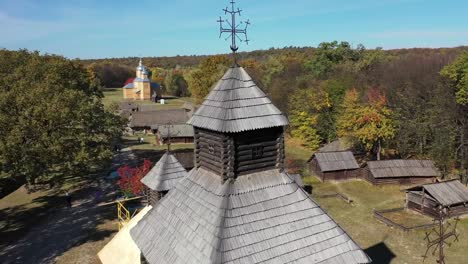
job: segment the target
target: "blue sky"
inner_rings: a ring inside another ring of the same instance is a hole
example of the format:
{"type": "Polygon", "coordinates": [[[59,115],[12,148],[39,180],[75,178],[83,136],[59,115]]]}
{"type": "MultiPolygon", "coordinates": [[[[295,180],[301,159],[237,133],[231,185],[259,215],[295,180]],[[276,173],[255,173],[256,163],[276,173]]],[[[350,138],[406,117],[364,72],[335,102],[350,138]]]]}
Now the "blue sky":
{"type": "MultiPolygon", "coordinates": [[[[50,53],[60,54],[70,58],[95,58],[141,56],[164,56],[225,53],[229,51],[229,43],[218,37],[218,25],[216,21],[230,0],[140,0],[136,1],[104,0],[0,0],[0,48],[13,49],[25,48],[50,53]]],[[[238,6],[243,9],[242,18],[251,20],[252,26],[249,31],[250,44],[241,46],[241,50],[267,49],[271,47],[298,46],[315,46],[324,41],[340,40],[348,41],[354,45],[361,43],[369,48],[382,47],[386,49],[418,47],[448,47],[468,45],[468,1],[463,0],[238,0],[238,6]]]]}

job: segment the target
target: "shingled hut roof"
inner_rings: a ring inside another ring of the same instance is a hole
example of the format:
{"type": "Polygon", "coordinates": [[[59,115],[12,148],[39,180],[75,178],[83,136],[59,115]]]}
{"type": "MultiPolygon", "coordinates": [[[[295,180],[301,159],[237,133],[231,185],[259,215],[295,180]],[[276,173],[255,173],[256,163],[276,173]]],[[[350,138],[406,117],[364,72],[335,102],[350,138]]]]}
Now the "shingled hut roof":
{"type": "Polygon", "coordinates": [[[450,206],[463,203],[468,203],[468,190],[460,181],[456,180],[447,181],[436,183],[422,185],[407,189],[410,191],[424,191],[432,197],[438,203],[444,206],[450,206]]]}
{"type": "Polygon", "coordinates": [[[174,156],[170,152],[166,152],[151,170],[147,174],[141,181],[143,184],[152,190],[161,192],[162,191],[168,191],[172,189],[176,184],[179,180],[187,176],[187,172],[184,168],[174,156]]]}
{"type": "Polygon", "coordinates": [[[133,112],[130,120],[130,127],[149,127],[157,125],[162,125],[171,123],[172,124],[181,124],[185,123],[188,119],[186,112],[182,109],[172,109],[170,110],[161,110],[153,111],[137,112],[133,112]]]}
{"type": "Polygon", "coordinates": [[[372,174],[376,178],[383,178],[406,177],[436,177],[440,174],[431,160],[407,160],[398,159],[394,160],[372,161],[367,162],[368,168],[372,174]]]}
{"type": "Polygon", "coordinates": [[[259,263],[263,262],[278,263],[370,263],[370,259],[336,222],[331,219],[303,189],[298,186],[290,176],[276,169],[241,176],[234,180],[222,181],[219,175],[201,168],[191,170],[188,176],[180,180],[173,190],[131,230],[132,237],[149,263],[259,263]]]}
{"type": "Polygon", "coordinates": [[[287,118],[282,114],[280,110],[273,105],[270,100],[265,94],[252,80],[252,79],[242,67],[235,66],[230,68],[209,94],[201,106],[193,115],[188,123],[196,127],[203,128],[220,132],[238,132],[266,128],[285,126],[289,124],[287,118]]]}
{"type": "Polygon", "coordinates": [[[315,157],[322,172],[338,171],[343,170],[358,169],[359,166],[352,152],[350,151],[340,151],[336,152],[318,152],[313,155],[311,159],[315,157]]]}

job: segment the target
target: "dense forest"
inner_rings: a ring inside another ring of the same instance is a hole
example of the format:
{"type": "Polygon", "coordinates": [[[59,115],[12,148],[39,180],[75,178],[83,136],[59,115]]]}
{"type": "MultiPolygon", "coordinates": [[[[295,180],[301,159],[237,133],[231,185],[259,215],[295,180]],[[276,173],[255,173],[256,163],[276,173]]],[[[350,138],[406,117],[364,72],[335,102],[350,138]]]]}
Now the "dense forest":
{"type": "MultiPolygon", "coordinates": [[[[363,46],[352,47],[348,42],[321,43],[317,48],[305,48],[291,47],[239,53],[238,61],[281,110],[288,114],[291,121],[290,133],[296,137],[302,138],[306,146],[312,149],[341,137],[369,155],[370,159],[380,159],[382,154],[387,157],[414,158],[432,158],[444,173],[466,174],[468,151],[467,139],[468,123],[468,47],[432,49],[405,49],[395,50],[367,49],[363,46]]],[[[143,58],[145,64],[150,67],[154,79],[162,84],[166,93],[179,96],[191,95],[199,103],[233,61],[228,55],[212,56],[185,56],[154,58],[143,58]]],[[[87,67],[93,70],[104,86],[111,87],[122,86],[126,79],[133,76],[137,58],[123,58],[81,61],[87,67]]]]}

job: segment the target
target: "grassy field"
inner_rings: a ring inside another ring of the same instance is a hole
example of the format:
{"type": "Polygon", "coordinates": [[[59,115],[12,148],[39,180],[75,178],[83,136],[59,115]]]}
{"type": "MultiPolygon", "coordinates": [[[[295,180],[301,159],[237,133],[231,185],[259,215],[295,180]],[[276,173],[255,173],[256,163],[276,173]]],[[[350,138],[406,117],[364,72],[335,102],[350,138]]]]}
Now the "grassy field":
{"type": "MultiPolygon", "coordinates": [[[[400,186],[374,186],[364,181],[359,180],[336,183],[321,183],[316,177],[308,176],[304,181],[313,185],[313,197],[351,236],[362,248],[367,249],[369,255],[374,259],[374,263],[410,264],[415,263],[422,263],[422,256],[427,248],[424,239],[426,230],[415,230],[408,232],[404,232],[398,229],[389,227],[374,218],[372,211],[400,207],[404,206],[405,195],[400,190],[400,186]],[[351,205],[338,198],[318,198],[318,196],[334,192],[339,192],[349,197],[354,201],[351,205]],[[392,254],[396,256],[389,262],[392,254]]],[[[447,254],[447,263],[456,264],[462,264],[467,263],[468,236],[463,234],[468,234],[468,219],[464,219],[459,222],[458,231],[460,235],[460,241],[454,244],[446,250],[447,254]]],[[[412,212],[404,212],[389,216],[401,224],[412,225],[430,222],[428,218],[412,212]]],[[[431,257],[424,263],[435,263],[435,259],[431,257]]]]}
{"type": "MultiPolygon", "coordinates": [[[[142,105],[155,105],[155,110],[174,109],[180,108],[186,101],[191,102],[192,98],[178,98],[166,97],[164,105],[154,103],[150,101],[132,101],[137,104],[142,105]]],[[[104,106],[108,106],[113,103],[119,103],[124,101],[122,88],[104,88],[103,91],[104,96],[103,101],[104,106]]]]}

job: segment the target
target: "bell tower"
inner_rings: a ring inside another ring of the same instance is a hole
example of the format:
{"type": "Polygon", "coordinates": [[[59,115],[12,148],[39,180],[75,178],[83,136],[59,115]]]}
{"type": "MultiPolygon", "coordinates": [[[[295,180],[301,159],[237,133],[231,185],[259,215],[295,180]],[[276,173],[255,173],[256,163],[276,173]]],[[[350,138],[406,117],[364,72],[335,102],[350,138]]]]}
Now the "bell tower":
{"type": "Polygon", "coordinates": [[[209,170],[216,173],[224,180],[255,172],[277,168],[283,170],[284,158],[284,126],[288,125],[288,119],[271,102],[264,92],[260,90],[243,68],[236,65],[230,68],[210,93],[202,105],[194,114],[188,123],[194,125],[195,139],[195,165],[209,170]]]}

